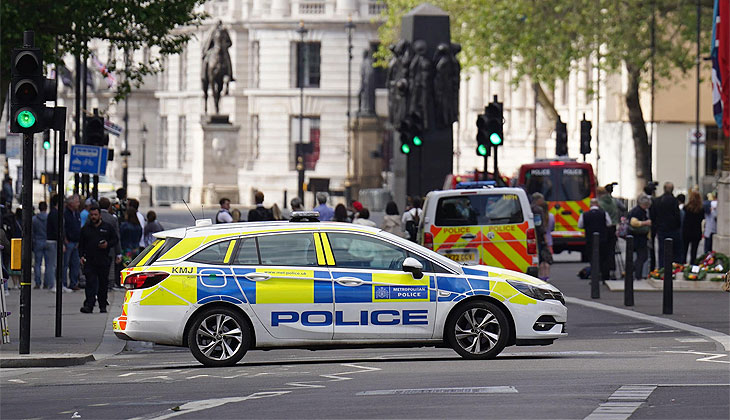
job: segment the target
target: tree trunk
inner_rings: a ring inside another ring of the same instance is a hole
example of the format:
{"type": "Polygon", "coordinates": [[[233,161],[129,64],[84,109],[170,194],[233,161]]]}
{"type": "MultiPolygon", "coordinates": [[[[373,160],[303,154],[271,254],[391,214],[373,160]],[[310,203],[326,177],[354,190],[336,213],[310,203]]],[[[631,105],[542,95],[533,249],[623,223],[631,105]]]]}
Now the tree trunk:
{"type": "Polygon", "coordinates": [[[548,117],[552,122],[556,122],[558,117],[558,113],[555,108],[553,102],[547,95],[542,87],[540,83],[535,83],[536,90],[537,94],[537,99],[538,103],[542,106],[548,117]]]}
{"type": "Polygon", "coordinates": [[[629,75],[629,85],[625,97],[628,110],[628,115],[634,141],[635,159],[635,165],[637,180],[637,189],[636,194],[640,193],[651,178],[650,152],[647,132],[639,98],[639,90],[641,73],[639,69],[627,64],[627,68],[629,75]]]}

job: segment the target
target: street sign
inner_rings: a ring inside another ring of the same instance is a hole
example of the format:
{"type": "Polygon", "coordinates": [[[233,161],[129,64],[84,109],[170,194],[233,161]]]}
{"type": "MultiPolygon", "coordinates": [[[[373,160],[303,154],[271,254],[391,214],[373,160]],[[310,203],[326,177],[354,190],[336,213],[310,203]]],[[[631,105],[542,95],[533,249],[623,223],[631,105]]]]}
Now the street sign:
{"type": "Polygon", "coordinates": [[[103,147],[87,145],[72,145],[70,152],[70,161],[69,172],[101,175],[105,175],[108,157],[108,149],[103,147]]]}
{"type": "Polygon", "coordinates": [[[114,123],[109,120],[105,120],[104,123],[104,127],[105,129],[108,133],[113,135],[119,137],[123,131],[123,127],[118,125],[114,123]]]}
{"type": "Polygon", "coordinates": [[[704,128],[701,128],[698,132],[697,130],[693,128],[688,131],[687,140],[693,143],[694,145],[698,141],[702,143],[704,143],[704,142],[706,138],[706,133],[704,128]]]}

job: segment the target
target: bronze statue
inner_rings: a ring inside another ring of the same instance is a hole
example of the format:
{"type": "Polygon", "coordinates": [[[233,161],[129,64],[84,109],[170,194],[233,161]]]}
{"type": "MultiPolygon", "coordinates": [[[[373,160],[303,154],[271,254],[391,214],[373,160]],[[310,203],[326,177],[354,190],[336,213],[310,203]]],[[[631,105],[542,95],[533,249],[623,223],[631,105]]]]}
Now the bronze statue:
{"type": "Polygon", "coordinates": [[[408,91],[409,89],[408,76],[409,63],[411,58],[410,45],[407,41],[401,39],[396,44],[389,46],[394,55],[389,63],[386,85],[388,89],[389,119],[394,128],[397,130],[401,129],[401,124],[404,120],[406,116],[408,107],[408,91]]]}
{"type": "Polygon", "coordinates": [[[442,43],[437,46],[437,51],[434,56],[435,70],[434,84],[435,100],[435,110],[436,124],[441,128],[449,127],[453,122],[458,121],[458,106],[460,75],[460,65],[455,56],[461,49],[460,44],[453,43],[450,45],[446,43],[442,43]]]}
{"type": "Polygon", "coordinates": [[[222,26],[222,22],[219,20],[216,26],[211,32],[203,45],[202,54],[202,85],[204,93],[205,109],[207,115],[207,108],[208,88],[210,84],[213,96],[216,114],[219,114],[219,104],[222,90],[224,95],[228,95],[229,83],[235,81],[230,57],[228,49],[233,45],[228,31],[222,26]]]}
{"type": "Polygon", "coordinates": [[[363,116],[375,116],[375,70],[373,67],[373,61],[372,52],[367,48],[363,53],[363,60],[361,66],[361,87],[359,93],[359,106],[358,115],[363,116]]]}
{"type": "Polygon", "coordinates": [[[433,128],[433,65],[430,59],[426,57],[427,45],[425,41],[421,40],[416,40],[413,44],[414,56],[410,61],[408,73],[409,79],[408,118],[415,131],[426,132],[433,128]]]}

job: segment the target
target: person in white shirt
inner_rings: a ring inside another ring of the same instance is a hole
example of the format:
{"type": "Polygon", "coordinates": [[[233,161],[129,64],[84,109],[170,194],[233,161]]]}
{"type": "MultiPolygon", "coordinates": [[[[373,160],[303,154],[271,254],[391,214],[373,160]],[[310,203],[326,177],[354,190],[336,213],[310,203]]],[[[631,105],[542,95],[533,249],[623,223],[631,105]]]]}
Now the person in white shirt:
{"type": "Polygon", "coordinates": [[[377,224],[369,219],[369,211],[367,208],[363,208],[358,212],[358,216],[354,219],[352,223],[355,224],[373,227],[377,227],[377,224]]]}
{"type": "Polygon", "coordinates": [[[233,218],[230,212],[230,200],[227,198],[221,198],[219,202],[221,207],[216,216],[215,223],[233,223],[233,218]]]}
{"type": "Polygon", "coordinates": [[[410,240],[416,243],[416,236],[418,231],[418,227],[422,218],[422,201],[420,197],[414,197],[412,203],[413,201],[413,206],[403,214],[401,219],[402,225],[407,233],[410,240]]]}

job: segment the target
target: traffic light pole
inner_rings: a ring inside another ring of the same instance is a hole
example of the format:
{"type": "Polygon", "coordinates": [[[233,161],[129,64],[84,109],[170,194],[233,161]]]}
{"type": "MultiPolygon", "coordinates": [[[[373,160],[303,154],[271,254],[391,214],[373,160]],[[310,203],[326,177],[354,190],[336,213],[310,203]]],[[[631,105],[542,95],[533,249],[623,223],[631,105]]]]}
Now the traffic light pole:
{"type": "Polygon", "coordinates": [[[59,139],[58,144],[58,168],[57,189],[57,232],[56,257],[57,261],[56,266],[56,299],[55,322],[55,337],[62,337],[62,313],[63,277],[63,246],[65,237],[63,211],[64,199],[63,191],[65,182],[64,177],[64,158],[68,148],[65,134],[66,108],[59,108],[61,111],[59,118],[62,118],[63,124],[62,129],[58,130],[59,139]]]}
{"type": "Polygon", "coordinates": [[[500,178],[499,174],[498,163],[498,151],[499,147],[493,147],[494,151],[494,172],[493,176],[495,181],[499,178],[500,178]]]}
{"type": "Polygon", "coordinates": [[[31,304],[31,289],[32,243],[31,239],[32,219],[33,214],[32,210],[33,168],[33,134],[27,133],[23,133],[23,156],[22,205],[23,209],[22,216],[22,230],[24,233],[22,242],[21,265],[22,276],[21,281],[20,308],[20,331],[19,354],[30,354],[31,304]]]}

